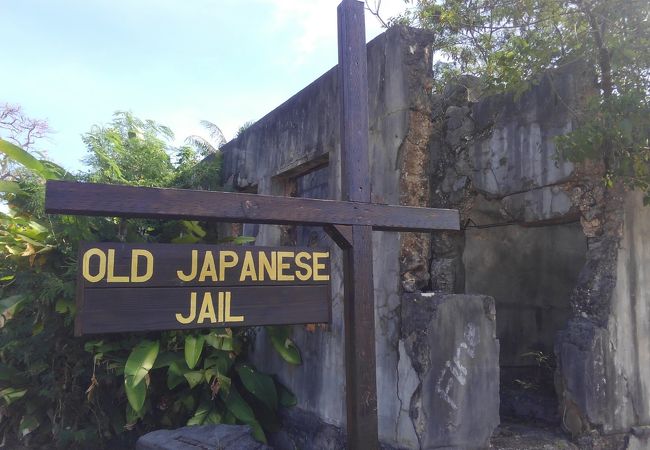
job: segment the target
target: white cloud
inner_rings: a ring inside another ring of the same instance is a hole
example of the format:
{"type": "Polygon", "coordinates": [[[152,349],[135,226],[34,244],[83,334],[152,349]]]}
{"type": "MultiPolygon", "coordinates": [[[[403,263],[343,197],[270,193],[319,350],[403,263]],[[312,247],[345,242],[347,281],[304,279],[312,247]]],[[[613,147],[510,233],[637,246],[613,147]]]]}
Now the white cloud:
{"type": "MultiPolygon", "coordinates": [[[[336,9],[341,0],[261,0],[261,2],[272,5],[271,29],[275,31],[285,31],[292,28],[292,43],[295,53],[295,63],[299,64],[319,50],[324,42],[336,49],[337,29],[337,18],[336,9]]],[[[385,20],[402,12],[406,7],[403,0],[383,0],[381,4],[380,13],[385,20]]],[[[384,31],[379,21],[366,10],[365,18],[366,26],[366,37],[368,41],[384,31]]],[[[374,6],[376,0],[370,0],[370,5],[374,6]]]]}

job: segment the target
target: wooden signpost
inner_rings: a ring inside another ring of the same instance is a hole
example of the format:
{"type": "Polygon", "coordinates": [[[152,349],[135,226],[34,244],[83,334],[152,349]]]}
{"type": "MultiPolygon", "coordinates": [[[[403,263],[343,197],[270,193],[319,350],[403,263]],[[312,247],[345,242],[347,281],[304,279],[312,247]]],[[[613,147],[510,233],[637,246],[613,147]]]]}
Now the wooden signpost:
{"type": "MultiPolygon", "coordinates": [[[[364,4],[355,0],[343,0],[338,9],[339,65],[341,120],[342,201],[268,196],[249,194],[150,188],[56,181],[47,181],[46,208],[47,213],[275,224],[321,225],[344,252],[344,316],[348,447],[354,449],[378,449],[375,353],[372,231],[408,231],[459,230],[459,211],[372,204],[368,136],[368,100],[364,14],[364,4]]],[[[76,333],[88,333],[268,324],[330,322],[329,288],[330,265],[328,250],[284,248],[159,245],[91,244],[81,248],[76,333]]]]}

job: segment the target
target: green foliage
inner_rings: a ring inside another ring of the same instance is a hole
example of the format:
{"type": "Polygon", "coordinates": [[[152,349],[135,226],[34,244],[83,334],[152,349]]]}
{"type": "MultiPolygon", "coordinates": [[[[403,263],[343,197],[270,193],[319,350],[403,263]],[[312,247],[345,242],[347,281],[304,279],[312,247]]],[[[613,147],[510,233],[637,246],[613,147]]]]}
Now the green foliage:
{"type": "MultiPolygon", "coordinates": [[[[39,160],[23,150],[1,142],[0,151],[26,167],[9,183],[0,184],[0,196],[10,209],[0,215],[0,403],[2,410],[0,437],[9,447],[23,445],[33,448],[74,448],[131,447],[136,436],[156,428],[200,424],[229,423],[249,423],[259,441],[265,441],[265,432],[278,429],[278,408],[295,405],[295,397],[271,376],[259,372],[246,361],[249,339],[246,329],[216,329],[200,331],[110,335],[78,338],[73,336],[75,281],[79,241],[177,242],[218,242],[215,226],[191,221],[170,221],[130,220],[45,215],[43,211],[43,179],[69,176],[53,164],[39,160]]],[[[201,187],[215,189],[220,157],[214,154],[208,162],[196,168],[201,156],[190,147],[174,149],[165,140],[172,132],[152,121],[142,121],[126,113],[117,113],[112,125],[102,128],[96,127],[83,138],[89,148],[89,171],[80,178],[87,180],[153,186],[189,187],[205,181],[201,187]],[[177,157],[174,165],[169,154],[177,157]]],[[[284,329],[284,347],[295,350],[281,355],[291,363],[300,363],[295,346],[284,329]]],[[[228,240],[234,243],[250,242],[250,238],[239,237],[228,240]]]]}
{"type": "Polygon", "coordinates": [[[116,112],[112,123],[107,126],[94,126],[90,132],[81,137],[88,150],[88,155],[84,161],[92,170],[86,175],[88,181],[139,185],[148,186],[165,186],[170,184],[174,174],[174,167],[171,161],[170,154],[172,150],[169,143],[173,138],[173,134],[170,129],[149,120],[145,121],[138,119],[128,112],[116,112]]]}
{"type": "Polygon", "coordinates": [[[442,62],[437,64],[438,81],[442,84],[455,80],[462,73],[478,77],[487,93],[507,91],[521,93],[546,70],[559,68],[577,61],[582,61],[592,68],[597,78],[597,91],[575,112],[576,130],[559,140],[560,154],[572,161],[603,160],[605,168],[605,180],[609,186],[619,179],[648,193],[650,182],[647,166],[650,122],[650,2],[642,0],[405,0],[415,7],[398,19],[434,30],[442,62]]]}
{"type": "Polygon", "coordinates": [[[558,153],[564,158],[577,162],[589,159],[593,160],[602,157],[602,149],[606,146],[609,170],[605,180],[609,188],[618,180],[624,182],[628,187],[638,189],[645,193],[644,201],[646,205],[650,198],[650,104],[643,94],[635,91],[611,97],[607,102],[600,103],[599,99],[591,99],[580,119],[581,126],[569,134],[557,138],[558,153]]]}

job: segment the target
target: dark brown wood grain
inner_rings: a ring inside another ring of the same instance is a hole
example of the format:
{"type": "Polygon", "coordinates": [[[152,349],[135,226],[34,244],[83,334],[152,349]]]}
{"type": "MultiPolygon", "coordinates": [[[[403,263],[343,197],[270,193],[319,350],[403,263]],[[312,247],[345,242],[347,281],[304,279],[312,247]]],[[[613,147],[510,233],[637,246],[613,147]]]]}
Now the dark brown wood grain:
{"type": "Polygon", "coordinates": [[[75,335],[106,332],[163,330],[219,326],[246,326],[297,323],[329,323],[331,319],[330,262],[328,249],[293,247],[264,247],[192,244],[133,244],[105,243],[84,243],[80,246],[77,285],[77,313],[75,327],[75,335]],[[212,296],[206,300],[218,315],[219,293],[230,292],[232,313],[246,317],[242,322],[207,321],[182,324],[175,319],[176,312],[187,316],[190,310],[192,293],[195,293],[195,313],[200,313],[206,291],[212,296]],[[202,281],[200,275],[208,254],[212,258],[215,276],[206,276],[202,281]],[[247,255],[252,263],[257,280],[241,276],[247,255]],[[263,255],[275,271],[263,270],[259,261],[263,255]],[[232,262],[232,266],[220,270],[220,255],[224,255],[225,261],[232,262]],[[184,281],[179,278],[178,270],[185,274],[195,273],[196,277],[184,281]],[[305,277],[311,272],[309,279],[301,280],[296,276],[296,271],[305,277]],[[301,268],[294,256],[301,254],[301,268]],[[266,279],[261,280],[259,274],[263,271],[266,279]],[[131,266],[134,259],[139,263],[136,267],[131,266]],[[152,274],[148,277],[144,276],[150,269],[152,274]],[[285,279],[279,279],[278,274],[283,274],[285,279]],[[303,266],[310,263],[309,270],[303,266]]]}
{"type": "Polygon", "coordinates": [[[330,238],[336,243],[339,248],[344,249],[350,248],[353,244],[352,227],[347,225],[328,225],[323,228],[330,238]]]}
{"type": "Polygon", "coordinates": [[[321,226],[331,224],[372,226],[374,230],[393,231],[428,231],[440,229],[460,229],[459,213],[454,210],[382,205],[378,204],[237,193],[140,187],[48,180],[46,186],[46,200],[45,205],[47,213],[96,216],[137,217],[157,219],[175,219],[274,224],[296,224],[321,226]]]}
{"type": "MultiPolygon", "coordinates": [[[[377,393],[376,386],[374,299],[372,233],[374,222],[366,223],[345,223],[351,226],[351,240],[349,229],[335,230],[341,243],[352,242],[352,247],[344,247],[344,312],[346,376],[347,445],[351,449],[373,450],[378,448],[377,393]]],[[[368,132],[368,89],[364,15],[364,3],[352,0],[343,0],[338,9],[339,72],[341,112],[340,133],[341,142],[342,196],[344,200],[359,202],[371,202],[368,132]]],[[[393,215],[397,210],[383,210],[384,214],[393,215]]],[[[365,203],[368,207],[378,206],[365,203]]]]}
{"type": "Polygon", "coordinates": [[[343,200],[367,203],[371,201],[371,185],[369,159],[368,126],[368,99],[367,62],[364,17],[363,9],[359,7],[358,2],[345,0],[338,7],[339,24],[338,28],[340,100],[341,104],[340,131],[341,147],[346,150],[342,152],[341,165],[341,180],[343,200]]]}
{"type": "Polygon", "coordinates": [[[78,312],[77,334],[86,334],[200,328],[290,324],[307,323],[329,323],[329,298],[330,294],[328,285],[312,285],[310,286],[286,286],[207,288],[150,288],[144,289],[122,288],[103,288],[85,289],[83,293],[84,309],[78,312]],[[208,320],[182,325],[175,318],[177,312],[185,317],[189,316],[189,306],[192,291],[197,294],[197,315],[206,291],[211,293],[214,307],[217,314],[219,292],[231,292],[231,314],[244,317],[244,322],[218,322],[212,323],[208,320]]]}

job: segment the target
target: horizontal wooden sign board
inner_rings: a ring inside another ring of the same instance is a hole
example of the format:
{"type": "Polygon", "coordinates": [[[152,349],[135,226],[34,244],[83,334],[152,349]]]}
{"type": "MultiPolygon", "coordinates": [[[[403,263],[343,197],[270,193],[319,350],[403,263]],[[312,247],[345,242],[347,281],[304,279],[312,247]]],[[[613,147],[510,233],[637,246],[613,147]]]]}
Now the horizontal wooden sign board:
{"type": "Polygon", "coordinates": [[[248,326],[330,322],[330,250],[298,247],[255,247],[173,244],[86,243],[79,249],[76,334],[81,334],[216,327],[248,326]]]}
{"type": "Polygon", "coordinates": [[[400,206],[366,203],[240,193],[143,187],[47,180],[45,207],[47,213],[82,215],[132,217],[235,222],[269,224],[295,224],[321,226],[334,224],[343,225],[367,225],[378,231],[397,231],[426,232],[434,230],[460,230],[459,212],[455,210],[400,206]]]}

